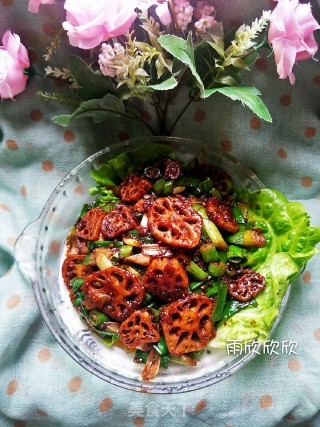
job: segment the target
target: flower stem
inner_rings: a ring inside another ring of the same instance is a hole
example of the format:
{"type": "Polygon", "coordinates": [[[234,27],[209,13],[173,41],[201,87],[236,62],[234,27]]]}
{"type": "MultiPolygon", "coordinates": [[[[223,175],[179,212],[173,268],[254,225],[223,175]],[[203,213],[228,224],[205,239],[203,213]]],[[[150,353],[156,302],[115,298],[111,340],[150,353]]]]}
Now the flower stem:
{"type": "Polygon", "coordinates": [[[171,135],[175,127],[183,115],[189,107],[193,101],[192,99],[189,99],[185,106],[183,108],[180,112],[176,118],[174,122],[169,130],[168,135],[171,135]]]}
{"type": "Polygon", "coordinates": [[[156,133],[154,130],[142,117],[136,116],[132,117],[128,116],[127,117],[131,118],[136,119],[144,124],[148,129],[155,137],[156,133]]]}
{"type": "Polygon", "coordinates": [[[169,10],[171,15],[173,19],[175,29],[178,29],[177,16],[176,18],[175,8],[172,0],[168,0],[169,10]]]}

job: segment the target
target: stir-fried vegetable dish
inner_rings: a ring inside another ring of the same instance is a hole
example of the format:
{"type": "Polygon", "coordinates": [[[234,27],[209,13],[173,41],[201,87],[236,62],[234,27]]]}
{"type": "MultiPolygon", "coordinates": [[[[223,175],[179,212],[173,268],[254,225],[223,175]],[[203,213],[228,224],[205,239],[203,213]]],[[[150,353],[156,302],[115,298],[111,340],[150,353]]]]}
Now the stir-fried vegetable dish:
{"type": "Polygon", "coordinates": [[[314,245],[320,240],[320,229],[309,226],[309,220],[302,205],[288,202],[279,192],[263,189],[251,193],[247,190],[234,188],[232,177],[225,171],[198,163],[196,158],[185,165],[166,145],[154,144],[123,153],[91,173],[98,185],[90,190],[97,197],[93,202],[84,206],[67,238],[67,251],[62,268],[63,279],[69,290],[72,303],[85,323],[100,336],[106,345],[119,345],[133,353],[133,362],[144,364],[141,379],[150,380],[156,376],[160,368],[170,368],[171,362],[195,366],[205,348],[223,347],[229,339],[257,339],[262,341],[267,338],[288,284],[300,271],[305,262],[317,251],[314,245]]]}

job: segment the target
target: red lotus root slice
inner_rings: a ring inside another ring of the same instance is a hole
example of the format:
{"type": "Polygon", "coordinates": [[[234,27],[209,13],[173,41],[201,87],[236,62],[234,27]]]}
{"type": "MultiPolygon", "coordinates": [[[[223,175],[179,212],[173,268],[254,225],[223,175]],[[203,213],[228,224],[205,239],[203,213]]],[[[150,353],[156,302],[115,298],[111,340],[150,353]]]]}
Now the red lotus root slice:
{"type": "Polygon", "coordinates": [[[108,239],[112,239],[124,233],[137,227],[138,225],[138,221],[132,207],[123,204],[119,204],[107,214],[102,224],[101,229],[103,236],[108,239]]]}
{"type": "Polygon", "coordinates": [[[84,265],[83,263],[86,255],[71,255],[66,257],[63,263],[62,268],[62,275],[65,285],[69,286],[72,279],[84,278],[92,274],[96,270],[95,266],[91,265],[84,265]]]}
{"type": "Polygon", "coordinates": [[[135,348],[139,346],[144,344],[158,342],[160,338],[158,327],[156,323],[154,323],[154,316],[151,315],[149,311],[145,310],[136,310],[124,321],[122,323],[119,331],[121,339],[126,346],[130,348],[135,348]]]}
{"type": "Polygon", "coordinates": [[[127,203],[135,203],[139,200],[151,189],[152,185],[146,178],[133,173],[126,177],[124,181],[120,184],[120,191],[121,201],[127,203]]]}
{"type": "Polygon", "coordinates": [[[243,302],[249,301],[251,299],[261,292],[265,288],[266,282],[264,276],[257,272],[249,269],[245,269],[247,270],[243,270],[241,275],[229,281],[228,285],[228,289],[231,296],[240,301],[243,302]]]}
{"type": "Polygon", "coordinates": [[[145,296],[145,292],[140,278],[132,273],[119,267],[113,266],[103,270],[92,274],[85,279],[83,285],[83,290],[85,294],[85,304],[87,309],[98,309],[117,321],[122,322],[136,310],[140,308],[145,296]]]}
{"type": "Polygon", "coordinates": [[[149,211],[155,199],[156,198],[152,195],[150,194],[147,194],[138,201],[134,206],[134,210],[140,213],[145,213],[149,211]]]}
{"type": "Polygon", "coordinates": [[[102,209],[98,207],[99,208],[93,208],[86,212],[86,213],[76,226],[76,236],[83,239],[93,241],[99,239],[101,228],[102,223],[106,216],[106,213],[102,209]]]}
{"type": "Polygon", "coordinates": [[[184,299],[172,302],[161,311],[160,318],[161,325],[168,349],[171,355],[179,356],[187,353],[204,349],[210,340],[215,337],[215,328],[211,317],[214,308],[214,304],[211,299],[202,294],[190,294],[184,299]]]}
{"type": "Polygon", "coordinates": [[[163,242],[174,247],[190,249],[198,245],[201,235],[203,221],[201,215],[192,209],[191,202],[182,197],[166,197],[156,199],[149,212],[149,227],[154,237],[163,242]]]}
{"type": "Polygon", "coordinates": [[[231,208],[225,201],[221,200],[217,196],[212,196],[207,200],[206,207],[206,211],[210,220],[212,220],[218,227],[231,233],[235,233],[239,230],[239,226],[237,223],[231,208]]]}
{"type": "Polygon", "coordinates": [[[177,259],[167,258],[157,258],[152,260],[144,276],[143,281],[146,291],[153,295],[158,297],[167,302],[170,302],[187,296],[188,292],[188,277],[184,269],[177,259]]]}

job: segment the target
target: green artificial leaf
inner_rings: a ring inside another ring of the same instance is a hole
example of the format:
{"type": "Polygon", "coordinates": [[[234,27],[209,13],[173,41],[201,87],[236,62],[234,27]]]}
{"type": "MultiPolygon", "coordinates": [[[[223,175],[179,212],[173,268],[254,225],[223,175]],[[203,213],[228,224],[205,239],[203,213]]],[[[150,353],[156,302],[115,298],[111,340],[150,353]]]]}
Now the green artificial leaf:
{"type": "Polygon", "coordinates": [[[153,89],[156,90],[169,90],[173,89],[177,86],[178,82],[173,76],[172,76],[165,80],[160,83],[148,86],[148,87],[153,89]]]}
{"type": "Polygon", "coordinates": [[[259,57],[259,54],[255,51],[252,52],[252,53],[248,55],[243,58],[242,59],[242,60],[247,66],[248,67],[254,63],[259,57]]]}
{"type": "Polygon", "coordinates": [[[158,40],[161,46],[174,57],[189,67],[192,74],[196,78],[197,85],[200,89],[201,94],[203,94],[204,87],[201,79],[196,69],[193,46],[192,41],[192,35],[193,34],[189,33],[187,41],[181,38],[174,35],[164,35],[160,36],[158,40]]]}
{"type": "Polygon", "coordinates": [[[194,54],[197,71],[203,83],[204,87],[209,87],[215,80],[217,73],[222,71],[220,66],[217,61],[218,61],[220,57],[207,41],[203,40],[203,41],[197,44],[194,50],[194,54]]]}
{"type": "Polygon", "coordinates": [[[247,70],[248,68],[247,63],[240,58],[236,57],[232,57],[226,60],[225,59],[224,66],[226,67],[231,65],[235,67],[240,69],[241,70],[247,70]]]}
{"type": "Polygon", "coordinates": [[[208,39],[207,43],[216,51],[218,55],[222,58],[224,57],[224,43],[223,39],[220,38],[219,40],[218,38],[214,41],[209,41],[208,39]]]}
{"type": "Polygon", "coordinates": [[[272,122],[272,119],[265,105],[259,97],[262,94],[256,88],[252,87],[247,87],[232,86],[228,87],[216,88],[210,89],[206,89],[204,92],[205,99],[210,96],[214,93],[218,92],[232,99],[233,100],[237,100],[248,107],[258,116],[264,120],[268,122],[272,122]]]}
{"type": "Polygon", "coordinates": [[[82,99],[87,100],[101,97],[109,93],[114,95],[117,93],[115,84],[113,83],[111,79],[105,76],[99,71],[94,71],[88,66],[86,62],[76,55],[72,55],[70,58],[70,70],[76,82],[80,88],[77,92],[82,99]]]}
{"type": "Polygon", "coordinates": [[[215,83],[218,83],[225,86],[236,86],[241,83],[241,78],[239,81],[239,76],[235,73],[232,74],[232,76],[230,72],[229,76],[228,74],[219,78],[215,80],[215,83]]]}
{"type": "Polygon", "coordinates": [[[92,118],[95,123],[100,123],[107,119],[109,116],[118,117],[125,115],[125,108],[122,102],[115,95],[107,94],[104,98],[100,99],[93,99],[88,101],[82,102],[80,106],[73,114],[69,115],[64,115],[53,117],[53,121],[58,124],[64,126],[68,126],[72,119],[92,118]]]}
{"type": "Polygon", "coordinates": [[[52,118],[53,122],[59,125],[64,126],[68,126],[70,122],[72,119],[72,115],[58,115],[60,116],[55,116],[52,118]]]}

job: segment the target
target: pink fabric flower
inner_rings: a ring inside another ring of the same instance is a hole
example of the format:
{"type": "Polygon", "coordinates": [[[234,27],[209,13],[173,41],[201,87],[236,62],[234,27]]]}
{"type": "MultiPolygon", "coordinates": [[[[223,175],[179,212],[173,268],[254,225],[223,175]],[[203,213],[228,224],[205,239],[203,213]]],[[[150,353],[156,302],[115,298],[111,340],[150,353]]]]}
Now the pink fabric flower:
{"type": "Polygon", "coordinates": [[[217,23],[215,19],[215,8],[210,4],[206,1],[200,0],[197,4],[194,14],[196,21],[194,25],[197,32],[200,36],[204,34],[209,30],[214,27],[217,23]]]}
{"type": "Polygon", "coordinates": [[[163,25],[167,25],[170,24],[172,19],[171,16],[168,5],[167,1],[164,1],[161,5],[160,1],[158,5],[155,10],[160,20],[163,25]]]}
{"type": "Polygon", "coordinates": [[[210,29],[214,27],[217,22],[213,16],[205,16],[196,21],[194,25],[196,29],[197,32],[200,33],[204,34],[210,29]]]}
{"type": "Polygon", "coordinates": [[[100,69],[103,75],[111,77],[116,77],[120,71],[121,74],[122,65],[125,57],[125,50],[123,46],[118,43],[114,43],[113,47],[109,44],[103,43],[101,47],[101,52],[99,56],[99,61],[100,69]]]}
{"type": "Polygon", "coordinates": [[[137,6],[137,0],[97,0],[93,1],[85,0],[66,0],[64,7],[67,12],[66,16],[66,20],[63,24],[63,27],[67,32],[69,39],[71,45],[84,49],[90,49],[109,39],[126,33],[137,16],[135,10],[137,6]]]}
{"type": "Polygon", "coordinates": [[[310,4],[300,4],[298,0],[279,0],[277,5],[273,11],[270,18],[270,25],[268,35],[268,39],[274,50],[275,61],[277,65],[277,71],[281,80],[288,76],[291,84],[295,84],[295,78],[292,69],[296,61],[307,59],[314,56],[318,48],[318,46],[314,38],[313,32],[320,28],[319,24],[314,18],[311,12],[311,8],[310,4]]]}
{"type": "Polygon", "coordinates": [[[188,26],[192,20],[194,8],[193,8],[188,0],[176,0],[175,9],[176,19],[178,27],[181,31],[186,31],[188,27],[188,26]]]}
{"type": "Polygon", "coordinates": [[[40,4],[53,4],[54,2],[54,0],[29,0],[28,9],[29,11],[34,13],[38,13],[40,4]]]}
{"type": "Polygon", "coordinates": [[[194,15],[197,20],[199,20],[205,16],[207,16],[214,15],[215,9],[213,6],[206,1],[201,0],[197,2],[196,11],[195,9],[194,15]]]}
{"type": "Polygon", "coordinates": [[[24,70],[30,67],[30,62],[28,57],[28,53],[24,45],[20,42],[20,38],[19,36],[8,31],[7,30],[2,39],[3,46],[0,46],[0,98],[5,99],[12,98],[16,95],[24,91],[28,78],[28,76],[24,74],[24,70]]]}
{"type": "Polygon", "coordinates": [[[146,12],[150,7],[155,6],[156,6],[155,11],[156,14],[163,25],[167,25],[171,23],[172,20],[167,0],[138,0],[138,7],[142,12],[146,12]]]}

